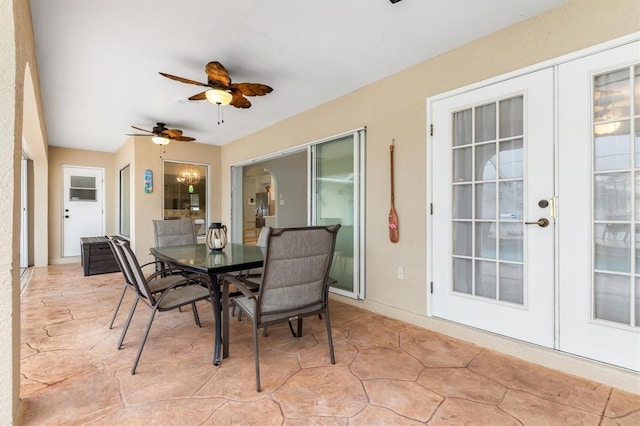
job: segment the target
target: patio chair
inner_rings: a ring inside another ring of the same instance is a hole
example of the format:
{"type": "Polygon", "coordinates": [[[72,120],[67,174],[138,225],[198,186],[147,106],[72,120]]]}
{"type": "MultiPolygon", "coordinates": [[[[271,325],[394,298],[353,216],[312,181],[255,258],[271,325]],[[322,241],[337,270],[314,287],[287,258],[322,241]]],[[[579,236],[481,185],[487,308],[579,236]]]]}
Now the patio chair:
{"type": "Polygon", "coordinates": [[[155,247],[161,247],[182,245],[197,244],[196,226],[194,220],[189,218],[190,219],[160,220],[152,220],[154,229],[155,247]]]}
{"type": "MultiPolygon", "coordinates": [[[[125,295],[128,289],[132,290],[137,296],[137,291],[132,279],[124,265],[124,255],[119,246],[114,242],[117,240],[125,240],[121,237],[117,236],[105,236],[119,268],[123,275],[124,281],[124,286],[119,300],[108,328],[112,329],[116,317],[118,313],[125,295]]],[[[168,270],[161,270],[161,274],[155,274],[149,282],[150,289],[155,293],[160,292],[169,287],[182,278],[178,276],[170,279],[160,279],[160,275],[170,275],[176,272],[175,268],[168,270]]],[[[136,299],[128,318],[123,333],[126,333],[131,317],[135,309],[136,299]]],[[[142,268],[159,262],[150,262],[140,266],[142,268]]],[[[123,335],[118,346],[121,346],[123,335]]]]}
{"type": "Polygon", "coordinates": [[[157,247],[158,247],[193,244],[197,243],[196,229],[194,220],[189,218],[187,219],[163,220],[153,220],[155,243],[157,247]]]}
{"type": "MultiPolygon", "coordinates": [[[[254,268],[233,273],[229,273],[222,275],[222,282],[227,279],[232,284],[237,281],[244,281],[247,287],[249,287],[254,293],[258,290],[262,274],[263,268],[259,267],[260,268],[254,268]]],[[[256,246],[265,248],[266,246],[270,228],[268,227],[262,227],[257,240],[256,246]]],[[[233,297],[243,294],[239,291],[234,291],[228,296],[233,297]]],[[[235,316],[236,307],[234,303],[232,306],[232,316],[235,316]]],[[[238,316],[239,322],[242,318],[242,311],[238,316]]]]}
{"type": "Polygon", "coordinates": [[[331,363],[335,364],[328,305],[328,290],[330,282],[329,273],[335,248],[336,236],[341,225],[308,227],[272,229],[268,236],[261,283],[258,292],[254,293],[241,281],[234,283],[245,296],[236,298],[234,302],[252,322],[254,343],[256,378],[256,390],[260,392],[258,329],[271,324],[298,320],[298,338],[302,335],[302,317],[324,313],[331,363]]]}
{"type": "Polygon", "coordinates": [[[176,275],[170,275],[160,279],[178,279],[160,293],[152,291],[150,285],[151,279],[145,277],[133,251],[126,240],[116,240],[116,244],[121,248],[124,255],[124,266],[136,287],[138,296],[135,303],[141,299],[152,311],[139,350],[132,367],[131,374],[134,375],[156,313],[175,309],[191,304],[196,325],[201,326],[195,302],[202,300],[210,301],[215,314],[213,294],[209,281],[201,281],[176,275]]]}

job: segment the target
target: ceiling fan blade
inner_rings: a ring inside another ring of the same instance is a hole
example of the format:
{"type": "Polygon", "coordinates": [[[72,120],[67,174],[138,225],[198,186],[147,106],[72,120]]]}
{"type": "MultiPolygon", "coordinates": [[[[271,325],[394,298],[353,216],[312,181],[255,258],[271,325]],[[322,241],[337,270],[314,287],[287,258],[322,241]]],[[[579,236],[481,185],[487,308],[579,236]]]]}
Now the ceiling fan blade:
{"type": "Polygon", "coordinates": [[[206,100],[206,94],[205,96],[206,91],[205,91],[192,96],[187,99],[194,101],[201,100],[206,100]]]}
{"type": "Polygon", "coordinates": [[[129,136],[136,136],[134,137],[142,136],[146,137],[153,136],[152,134],[143,134],[137,133],[133,134],[129,133],[124,135],[129,136]]]}
{"type": "Polygon", "coordinates": [[[154,134],[153,132],[145,129],[140,128],[135,126],[130,126],[133,128],[137,130],[139,130],[150,134],[154,134]]]}
{"type": "Polygon", "coordinates": [[[161,74],[161,75],[170,79],[189,84],[197,85],[201,86],[208,87],[208,84],[192,80],[177,76],[161,72],[158,73],[161,74]]]}
{"type": "Polygon", "coordinates": [[[272,92],[273,89],[269,86],[263,84],[253,83],[235,83],[230,86],[230,89],[236,89],[246,96],[262,96],[272,92]]]}
{"type": "Polygon", "coordinates": [[[243,96],[241,92],[239,91],[233,91],[232,93],[233,97],[230,103],[230,105],[231,105],[237,108],[242,108],[246,109],[251,107],[251,102],[243,96]]]}
{"type": "Polygon", "coordinates": [[[181,130],[177,129],[165,129],[162,133],[170,137],[177,137],[181,136],[183,132],[181,130]]]}
{"type": "Polygon", "coordinates": [[[193,141],[196,139],[194,138],[183,136],[177,136],[175,137],[170,138],[177,141],[184,141],[186,142],[193,141]]]}
{"type": "Polygon", "coordinates": [[[231,82],[231,80],[227,71],[223,65],[218,62],[209,62],[206,66],[205,70],[210,81],[217,85],[227,88],[231,82]]]}

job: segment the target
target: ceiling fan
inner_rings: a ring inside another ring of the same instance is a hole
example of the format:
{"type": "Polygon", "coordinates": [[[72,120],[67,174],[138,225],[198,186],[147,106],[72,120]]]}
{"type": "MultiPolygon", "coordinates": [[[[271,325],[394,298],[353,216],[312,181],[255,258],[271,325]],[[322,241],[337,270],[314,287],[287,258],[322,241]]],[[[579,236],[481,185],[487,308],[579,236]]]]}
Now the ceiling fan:
{"type": "Polygon", "coordinates": [[[186,142],[195,140],[195,138],[184,136],[182,130],[176,129],[169,129],[165,127],[165,123],[158,122],[156,126],[155,125],[151,131],[134,126],[130,126],[133,128],[140,131],[147,132],[144,134],[128,134],[128,136],[152,136],[152,141],[159,145],[167,145],[171,140],[182,141],[186,142]]]}
{"type": "Polygon", "coordinates": [[[208,78],[206,83],[196,81],[173,75],[161,72],[159,73],[166,77],[181,82],[210,88],[187,99],[192,100],[207,100],[213,104],[222,105],[231,105],[237,108],[247,108],[251,107],[251,103],[245,96],[262,96],[272,92],[272,88],[264,84],[243,82],[244,83],[231,83],[231,79],[228,72],[222,64],[218,62],[213,61],[206,64],[205,71],[208,78]]]}

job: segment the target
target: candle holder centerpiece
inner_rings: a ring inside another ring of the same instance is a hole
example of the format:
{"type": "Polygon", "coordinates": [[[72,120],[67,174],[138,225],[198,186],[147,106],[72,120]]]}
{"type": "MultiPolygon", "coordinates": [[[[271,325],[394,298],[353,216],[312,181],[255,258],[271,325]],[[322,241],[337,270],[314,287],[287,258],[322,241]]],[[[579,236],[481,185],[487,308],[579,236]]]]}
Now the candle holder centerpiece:
{"type": "Polygon", "coordinates": [[[212,222],[209,227],[207,233],[205,242],[207,247],[213,251],[218,252],[223,250],[227,243],[227,227],[219,222],[212,222]]]}

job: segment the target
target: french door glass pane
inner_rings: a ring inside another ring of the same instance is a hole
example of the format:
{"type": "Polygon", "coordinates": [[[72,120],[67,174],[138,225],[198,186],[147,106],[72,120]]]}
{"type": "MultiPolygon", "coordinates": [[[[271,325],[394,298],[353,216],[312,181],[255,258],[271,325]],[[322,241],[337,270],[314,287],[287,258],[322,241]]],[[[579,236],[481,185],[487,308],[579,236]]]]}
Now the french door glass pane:
{"type": "Polygon", "coordinates": [[[501,262],[499,265],[499,281],[500,283],[499,300],[519,304],[524,304],[523,293],[523,268],[522,264],[513,264],[501,262]]]}
{"type": "Polygon", "coordinates": [[[461,256],[472,256],[472,229],[472,222],[454,222],[453,227],[453,254],[461,256]]]}
{"type": "Polygon", "coordinates": [[[475,242],[476,246],[475,253],[475,257],[490,259],[496,259],[496,232],[497,224],[494,222],[475,222],[476,235],[475,242]]]}
{"type": "Polygon", "coordinates": [[[472,142],[472,111],[470,109],[454,113],[453,118],[453,146],[467,145],[472,142]]]}
{"type": "Polygon", "coordinates": [[[630,125],[630,120],[623,120],[594,125],[595,138],[594,139],[595,144],[594,148],[595,152],[595,170],[600,171],[626,169],[630,168],[631,164],[630,125]]]}
{"type": "Polygon", "coordinates": [[[476,115],[475,130],[475,142],[478,143],[486,141],[495,140],[496,138],[496,107],[495,102],[487,105],[476,107],[475,111],[476,115]]]}
{"type": "Polygon", "coordinates": [[[486,261],[476,260],[476,288],[475,294],[479,296],[494,299],[496,299],[497,284],[496,269],[496,263],[491,261],[486,261]]]}
{"type": "Polygon", "coordinates": [[[455,185],[453,188],[453,219],[472,219],[472,185],[468,184],[463,185],[455,185]]]}
{"type": "Polygon", "coordinates": [[[497,166],[496,147],[495,143],[490,143],[476,146],[475,163],[476,166],[475,171],[475,178],[477,181],[492,180],[496,180],[497,166]]]}
{"type": "Polygon", "coordinates": [[[595,319],[606,320],[637,327],[640,323],[640,288],[637,283],[640,270],[640,250],[638,238],[640,230],[640,172],[640,138],[638,134],[640,127],[639,74],[638,65],[604,73],[594,77],[593,106],[593,170],[593,215],[594,219],[593,230],[594,259],[593,284],[593,315],[595,319]]]}
{"type": "Polygon", "coordinates": [[[596,242],[595,247],[595,269],[600,270],[623,272],[631,273],[631,225],[628,223],[599,223],[595,225],[596,242]]]}
{"type": "Polygon", "coordinates": [[[353,267],[354,257],[354,198],[356,189],[354,183],[354,137],[350,135],[345,137],[317,145],[316,150],[316,216],[318,225],[341,224],[337,237],[333,264],[331,270],[331,277],[338,281],[332,287],[353,293],[354,283],[353,267]]]}
{"type": "Polygon", "coordinates": [[[595,219],[608,221],[613,220],[630,220],[630,214],[631,202],[630,173],[605,173],[595,175],[594,196],[595,219]]]}
{"type": "Polygon", "coordinates": [[[523,202],[524,204],[523,195],[523,180],[512,181],[500,182],[499,188],[500,206],[500,219],[513,220],[518,220],[523,218],[523,202]]]}
{"type": "Polygon", "coordinates": [[[519,304],[524,303],[524,282],[523,278],[524,254],[524,203],[523,96],[517,96],[453,113],[454,124],[452,145],[453,167],[452,183],[453,197],[453,290],[479,297],[519,304]],[[469,111],[474,111],[474,120],[470,121],[469,111]],[[495,263],[499,259],[507,262],[495,263]],[[468,139],[469,134],[473,135],[473,139],[468,139]]]}
{"type": "Polygon", "coordinates": [[[507,138],[515,136],[519,136],[523,134],[523,98],[521,96],[514,98],[500,101],[500,115],[499,132],[500,138],[507,138]]]}
{"type": "Polygon", "coordinates": [[[476,184],[476,213],[475,218],[480,219],[496,219],[496,184],[494,183],[476,184]]]}
{"type": "Polygon", "coordinates": [[[500,222],[500,229],[499,252],[499,258],[502,260],[506,260],[519,262],[523,262],[523,236],[524,236],[522,223],[518,223],[500,222]]]}
{"type": "Polygon", "coordinates": [[[453,155],[453,176],[454,182],[468,182],[472,180],[472,170],[471,166],[472,156],[472,152],[471,148],[460,148],[454,150],[453,155]]]}
{"type": "Polygon", "coordinates": [[[500,166],[499,171],[499,177],[502,179],[506,179],[523,178],[523,143],[522,139],[515,139],[517,140],[502,141],[499,145],[500,149],[499,158],[499,162],[500,166]]]}
{"type": "Polygon", "coordinates": [[[472,294],[472,265],[471,260],[465,259],[453,258],[453,287],[454,291],[468,294],[472,294]]]}
{"type": "MultiPolygon", "coordinates": [[[[634,130],[635,128],[634,136],[635,166],[636,169],[640,168],[640,118],[636,118],[634,121],[634,130]]],[[[640,86],[635,86],[639,89],[640,89],[640,86]]],[[[640,90],[635,90],[639,93],[640,93],[640,90]]]]}
{"type": "Polygon", "coordinates": [[[630,309],[631,305],[630,300],[630,292],[631,288],[630,281],[630,277],[624,276],[601,273],[596,273],[594,289],[595,295],[595,318],[627,324],[630,324],[630,309]]]}

